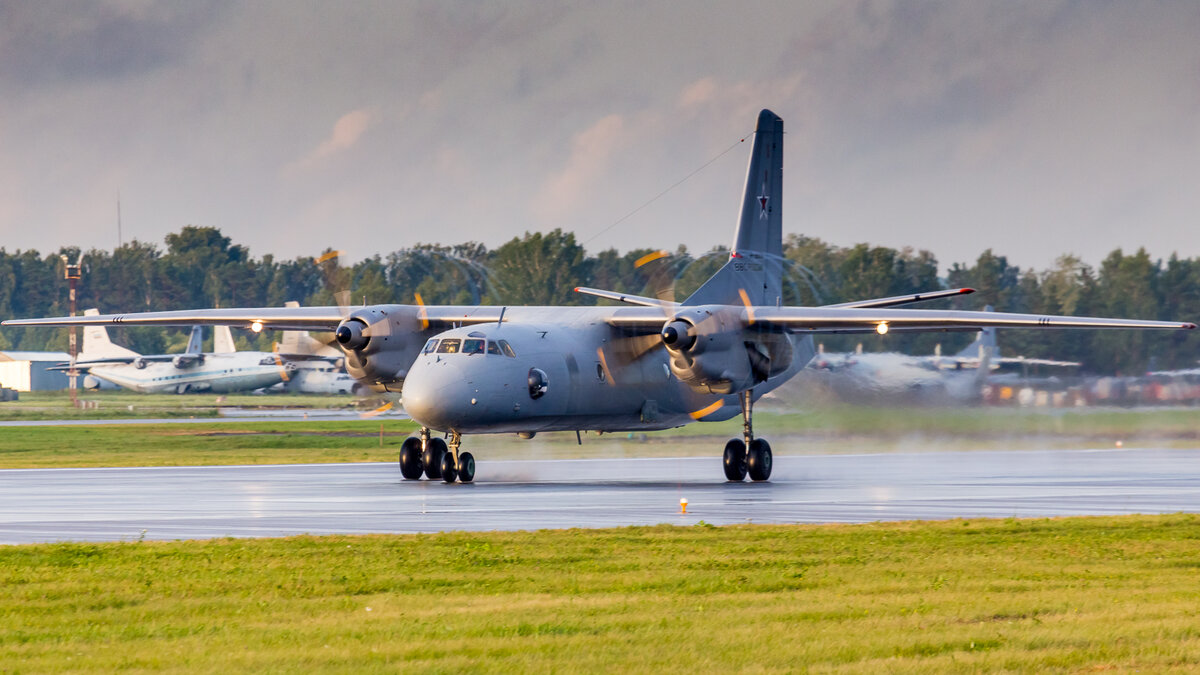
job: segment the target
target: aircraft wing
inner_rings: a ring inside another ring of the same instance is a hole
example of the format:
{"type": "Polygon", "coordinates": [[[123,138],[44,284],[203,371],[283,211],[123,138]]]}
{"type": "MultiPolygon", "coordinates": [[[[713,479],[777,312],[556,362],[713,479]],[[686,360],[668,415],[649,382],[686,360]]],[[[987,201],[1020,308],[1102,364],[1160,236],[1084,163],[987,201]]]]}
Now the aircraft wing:
{"type": "Polygon", "coordinates": [[[1057,367],[1077,367],[1082,366],[1082,362],[1065,361],[1035,358],[1028,358],[1027,357],[994,357],[990,360],[993,364],[1006,365],[1027,365],[1057,367]]]}
{"type": "Polygon", "coordinates": [[[978,330],[989,327],[1002,328],[1143,329],[1196,329],[1194,323],[1108,318],[1061,316],[973,311],[888,309],[773,307],[750,307],[742,310],[742,320],[747,325],[753,325],[799,333],[832,333],[910,331],[935,331],[978,330]]]}
{"type": "MultiPolygon", "coordinates": [[[[1195,329],[1195,323],[1086,317],[1060,316],[972,311],[893,309],[870,309],[846,307],[789,307],[758,306],[754,307],[739,307],[743,324],[771,331],[817,334],[896,332],[932,332],[977,331],[987,327],[1004,328],[1148,329],[1195,329]]],[[[658,331],[667,318],[661,308],[638,307],[616,310],[607,320],[610,325],[634,331],[658,331]]]]}
{"type": "MultiPolygon", "coordinates": [[[[0,325],[28,326],[100,325],[181,326],[200,325],[225,325],[250,329],[255,323],[266,329],[332,331],[348,316],[353,314],[359,307],[345,308],[333,306],[317,307],[275,307],[183,310],[121,314],[23,319],[9,319],[0,325]]],[[[425,306],[395,305],[399,309],[409,309],[431,324],[448,326],[499,321],[502,307],[425,306]]]]}

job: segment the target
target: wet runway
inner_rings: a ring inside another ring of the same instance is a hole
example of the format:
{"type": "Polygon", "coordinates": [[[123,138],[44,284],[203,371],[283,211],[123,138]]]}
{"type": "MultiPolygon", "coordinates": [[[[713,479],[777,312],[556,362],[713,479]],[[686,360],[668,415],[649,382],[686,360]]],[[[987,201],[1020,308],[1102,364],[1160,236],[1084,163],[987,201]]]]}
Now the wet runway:
{"type": "Polygon", "coordinates": [[[429,532],[451,530],[501,530],[612,526],[665,523],[811,523],[979,517],[1022,517],[1200,511],[1200,450],[1125,449],[1081,451],[952,452],[860,455],[778,456],[770,483],[725,483],[718,458],[513,461],[478,461],[477,483],[466,485],[404,481],[394,464],[283,465],[279,466],[23,470],[0,470],[0,543],[55,541],[268,537],[300,534],[429,532]],[[681,497],[690,501],[686,516],[678,512],[681,497]]]}

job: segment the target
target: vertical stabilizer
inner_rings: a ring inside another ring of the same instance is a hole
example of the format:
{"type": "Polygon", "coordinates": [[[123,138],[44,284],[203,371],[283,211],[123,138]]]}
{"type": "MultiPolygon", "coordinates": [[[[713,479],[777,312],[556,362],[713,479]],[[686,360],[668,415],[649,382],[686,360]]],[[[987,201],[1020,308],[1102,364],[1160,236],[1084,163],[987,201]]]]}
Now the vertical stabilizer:
{"type": "Polygon", "coordinates": [[[196,325],[192,327],[187,347],[184,353],[191,354],[198,354],[202,353],[202,325],[196,325]]]}
{"type": "Polygon", "coordinates": [[[769,110],[762,110],[758,118],[736,232],[729,261],[690,297],[682,304],[689,305],[712,304],[731,304],[778,305],[782,299],[782,185],[783,163],[783,120],[769,110]]]}
{"type": "MultiPolygon", "coordinates": [[[[996,330],[993,326],[982,329],[975,340],[956,356],[971,359],[978,359],[978,366],[975,376],[978,383],[982,384],[990,372],[993,358],[998,357],[996,339],[996,330]]],[[[983,309],[988,312],[994,311],[993,306],[989,305],[983,309]]]]}
{"type": "Polygon", "coordinates": [[[219,325],[213,327],[214,331],[214,344],[213,353],[233,353],[237,351],[229,326],[219,325]]]}
{"type": "MultiPolygon", "coordinates": [[[[955,356],[972,359],[979,358],[982,368],[992,357],[997,355],[996,330],[993,326],[982,329],[974,341],[955,356]]],[[[988,312],[994,311],[993,306],[989,305],[982,310],[988,312]]]]}
{"type": "MultiPolygon", "coordinates": [[[[110,340],[106,328],[102,325],[89,325],[83,327],[83,347],[77,358],[79,362],[110,358],[133,357],[140,356],[137,352],[117,345],[110,340]]],[[[83,315],[88,316],[94,316],[99,314],[98,308],[84,309],[83,315]]]]}

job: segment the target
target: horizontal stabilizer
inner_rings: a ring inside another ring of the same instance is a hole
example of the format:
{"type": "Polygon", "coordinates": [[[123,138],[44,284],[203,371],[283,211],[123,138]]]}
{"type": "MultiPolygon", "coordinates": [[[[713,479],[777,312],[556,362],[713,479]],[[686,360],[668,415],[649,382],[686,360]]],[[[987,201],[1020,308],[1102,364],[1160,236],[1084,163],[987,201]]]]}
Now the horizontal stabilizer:
{"type": "Polygon", "coordinates": [[[953,289],[875,299],[823,305],[824,308],[846,308],[873,309],[891,307],[900,305],[959,296],[974,293],[976,289],[966,288],[953,289]]]}
{"type": "Polygon", "coordinates": [[[648,297],[590,288],[584,287],[576,287],[574,290],[579,293],[635,305],[655,307],[674,308],[679,306],[679,303],[648,297]]]}

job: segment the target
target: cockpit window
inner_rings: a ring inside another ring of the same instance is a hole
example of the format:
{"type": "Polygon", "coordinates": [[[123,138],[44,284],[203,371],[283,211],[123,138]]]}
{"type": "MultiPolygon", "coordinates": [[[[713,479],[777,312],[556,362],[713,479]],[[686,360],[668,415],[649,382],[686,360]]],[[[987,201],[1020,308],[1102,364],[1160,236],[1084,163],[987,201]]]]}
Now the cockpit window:
{"type": "Polygon", "coordinates": [[[487,341],[487,353],[490,355],[501,355],[502,353],[498,345],[495,341],[487,341]]]}
{"type": "Polygon", "coordinates": [[[435,351],[438,343],[438,339],[434,338],[428,340],[426,344],[423,349],[423,354],[427,354],[435,351]]]}
{"type": "Polygon", "coordinates": [[[437,353],[442,354],[451,354],[460,352],[461,341],[460,339],[442,339],[437,348],[437,353]]]}
{"type": "Polygon", "coordinates": [[[275,357],[265,357],[259,361],[259,365],[263,365],[265,366],[272,365],[276,365],[275,357]]]}
{"type": "Polygon", "coordinates": [[[505,356],[509,357],[514,358],[516,357],[515,352],[506,340],[499,340],[498,344],[505,356]]]}
{"type": "Polygon", "coordinates": [[[485,342],[483,339],[475,338],[469,338],[464,341],[463,348],[463,352],[469,354],[482,354],[485,350],[485,342]]]}

